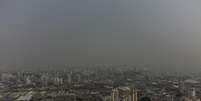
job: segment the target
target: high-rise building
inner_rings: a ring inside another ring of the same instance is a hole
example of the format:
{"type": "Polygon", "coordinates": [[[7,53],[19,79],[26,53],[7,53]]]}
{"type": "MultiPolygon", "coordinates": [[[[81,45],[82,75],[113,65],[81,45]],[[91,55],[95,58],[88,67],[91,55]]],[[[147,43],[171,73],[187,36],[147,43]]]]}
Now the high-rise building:
{"type": "Polygon", "coordinates": [[[127,87],[124,87],[120,88],[119,89],[117,88],[113,90],[112,89],[111,97],[111,101],[138,101],[138,99],[137,90],[135,89],[131,89],[127,87]]]}
{"type": "Polygon", "coordinates": [[[54,80],[54,84],[57,85],[62,85],[63,83],[63,78],[57,77],[55,77],[54,80]]]}
{"type": "Polygon", "coordinates": [[[131,92],[131,101],[138,101],[137,90],[136,89],[132,89],[131,92]]]}
{"type": "Polygon", "coordinates": [[[119,93],[118,89],[114,89],[112,92],[111,97],[111,101],[119,101],[119,93]]]}
{"type": "Polygon", "coordinates": [[[32,83],[31,77],[29,76],[27,76],[26,79],[26,85],[31,85],[32,83]]]}
{"type": "Polygon", "coordinates": [[[47,74],[43,74],[41,77],[41,81],[43,86],[47,86],[49,81],[49,75],[47,74]]]}
{"type": "Polygon", "coordinates": [[[190,90],[189,88],[189,95],[187,96],[191,97],[195,97],[196,95],[196,93],[195,88],[191,88],[190,90]]]}
{"type": "Polygon", "coordinates": [[[72,72],[71,72],[69,73],[68,73],[67,77],[68,75],[68,83],[72,83],[72,72]]]}
{"type": "Polygon", "coordinates": [[[184,81],[180,81],[179,84],[179,91],[182,93],[184,93],[186,88],[185,89],[185,85],[184,81]]]}

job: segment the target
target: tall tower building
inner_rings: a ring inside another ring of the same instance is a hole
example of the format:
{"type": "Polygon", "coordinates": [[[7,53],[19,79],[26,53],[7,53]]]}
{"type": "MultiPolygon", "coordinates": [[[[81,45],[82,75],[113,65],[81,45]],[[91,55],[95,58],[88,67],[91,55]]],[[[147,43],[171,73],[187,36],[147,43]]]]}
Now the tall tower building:
{"type": "Polygon", "coordinates": [[[191,88],[189,91],[189,92],[188,96],[191,97],[195,97],[196,95],[196,93],[195,88],[191,88]]]}
{"type": "Polygon", "coordinates": [[[54,80],[54,84],[57,85],[62,85],[63,83],[63,78],[57,77],[55,77],[54,80]]]}
{"type": "Polygon", "coordinates": [[[185,91],[185,85],[184,81],[180,81],[179,84],[179,91],[182,93],[186,92],[185,91]]]}
{"type": "Polygon", "coordinates": [[[136,89],[132,89],[131,92],[131,101],[138,101],[137,90],[136,89]]]}
{"type": "Polygon", "coordinates": [[[47,74],[43,74],[41,77],[41,81],[43,86],[47,86],[49,81],[49,75],[47,74]]]}
{"type": "Polygon", "coordinates": [[[112,92],[111,97],[111,101],[119,101],[119,93],[118,89],[114,89],[112,92]]]}
{"type": "Polygon", "coordinates": [[[27,78],[26,76],[26,85],[31,85],[32,83],[32,81],[29,75],[27,78]]]}
{"type": "Polygon", "coordinates": [[[196,92],[195,88],[192,88],[188,90],[188,96],[185,101],[200,101],[200,99],[196,96],[196,92]]]}
{"type": "Polygon", "coordinates": [[[72,83],[72,72],[71,72],[67,75],[68,77],[68,83],[72,83]]]}

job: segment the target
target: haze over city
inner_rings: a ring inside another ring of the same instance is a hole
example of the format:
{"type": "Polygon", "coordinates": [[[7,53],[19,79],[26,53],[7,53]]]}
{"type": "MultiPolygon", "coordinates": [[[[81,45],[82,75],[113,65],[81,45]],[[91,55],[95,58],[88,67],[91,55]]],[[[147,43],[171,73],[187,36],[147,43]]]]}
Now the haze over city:
{"type": "Polygon", "coordinates": [[[201,0],[0,0],[0,60],[1,68],[15,68],[15,65],[49,65],[53,64],[57,65],[70,64],[78,65],[89,64],[114,64],[112,65],[122,64],[146,66],[152,68],[157,68],[159,71],[164,69],[173,71],[176,70],[189,70],[194,71],[201,69],[201,9],[201,0]],[[6,65],[12,65],[10,67],[6,65]]]}
{"type": "Polygon", "coordinates": [[[0,101],[200,101],[201,99],[201,0],[0,0],[0,101]]]}

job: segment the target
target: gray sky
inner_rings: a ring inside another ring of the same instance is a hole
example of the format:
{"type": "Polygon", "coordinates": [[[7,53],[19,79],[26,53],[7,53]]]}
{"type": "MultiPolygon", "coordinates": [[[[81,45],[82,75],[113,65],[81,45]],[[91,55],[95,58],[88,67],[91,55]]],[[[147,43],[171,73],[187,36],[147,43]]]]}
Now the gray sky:
{"type": "Polygon", "coordinates": [[[162,67],[166,68],[171,67],[173,68],[178,67],[184,68],[191,67],[200,68],[201,54],[201,0],[0,0],[0,64],[4,65],[13,64],[33,64],[37,65],[44,64],[129,64],[148,65],[154,67],[162,67]]]}

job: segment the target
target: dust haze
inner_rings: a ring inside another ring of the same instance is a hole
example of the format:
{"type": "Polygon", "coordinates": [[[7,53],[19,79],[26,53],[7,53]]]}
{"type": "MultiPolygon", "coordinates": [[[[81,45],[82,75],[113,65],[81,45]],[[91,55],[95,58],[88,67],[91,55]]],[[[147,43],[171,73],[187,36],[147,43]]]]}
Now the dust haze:
{"type": "Polygon", "coordinates": [[[201,65],[200,63],[201,59],[201,9],[201,0],[119,0],[1,0],[0,9],[0,63],[2,68],[15,68],[15,65],[21,66],[26,65],[50,65],[73,64],[77,65],[88,64],[115,64],[113,65],[122,64],[146,66],[150,68],[156,68],[159,70],[199,70],[201,65]]]}

